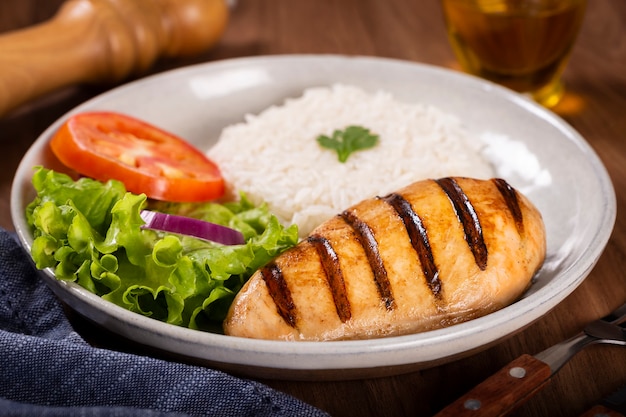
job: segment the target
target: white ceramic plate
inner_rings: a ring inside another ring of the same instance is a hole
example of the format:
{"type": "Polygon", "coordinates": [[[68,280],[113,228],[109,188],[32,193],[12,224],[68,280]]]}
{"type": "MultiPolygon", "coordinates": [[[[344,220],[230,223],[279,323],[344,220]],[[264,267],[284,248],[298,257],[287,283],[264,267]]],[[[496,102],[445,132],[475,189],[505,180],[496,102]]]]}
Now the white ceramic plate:
{"type": "MultiPolygon", "coordinates": [[[[316,342],[259,341],[195,331],[170,325],[132,313],[105,301],[76,285],[57,281],[50,269],[42,273],[48,284],[64,302],[89,319],[133,341],[169,354],[251,376],[306,379],[323,378],[350,378],[393,374],[436,365],[487,347],[523,328],[548,312],[576,288],[592,269],[606,245],[614,224],[616,212],[615,194],[606,171],[596,154],[578,133],[557,116],[519,95],[497,86],[453,71],[407,62],[376,58],[327,56],[273,56],[230,60],[189,67],[146,78],[112,90],[77,107],[71,113],[89,110],[113,110],[139,117],[186,138],[201,149],[207,149],[215,141],[223,127],[242,120],[245,113],[256,113],[289,97],[299,96],[304,88],[340,82],[359,86],[368,90],[386,89],[399,100],[429,103],[460,118],[470,132],[483,135],[488,132],[496,139],[487,149],[499,175],[526,194],[542,211],[547,229],[548,252],[546,262],[529,291],[516,303],[487,316],[447,328],[413,335],[360,341],[316,342]]],[[[23,158],[14,179],[11,207],[14,224],[24,247],[29,250],[32,239],[24,218],[24,207],[35,197],[30,181],[34,165],[54,167],[58,164],[48,149],[48,140],[62,122],[62,118],[45,131],[23,158]]]]}

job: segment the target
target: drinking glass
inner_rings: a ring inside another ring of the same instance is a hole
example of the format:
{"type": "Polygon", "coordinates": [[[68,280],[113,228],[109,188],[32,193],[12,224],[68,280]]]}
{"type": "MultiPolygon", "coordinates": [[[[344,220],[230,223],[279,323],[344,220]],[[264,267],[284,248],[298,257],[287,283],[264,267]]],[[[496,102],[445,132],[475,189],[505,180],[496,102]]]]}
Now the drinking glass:
{"type": "Polygon", "coordinates": [[[568,60],[584,16],[587,0],[442,0],[443,9],[449,40],[463,70],[470,73],[529,95],[546,107],[553,107],[559,102],[564,93],[561,76],[568,60]]]}

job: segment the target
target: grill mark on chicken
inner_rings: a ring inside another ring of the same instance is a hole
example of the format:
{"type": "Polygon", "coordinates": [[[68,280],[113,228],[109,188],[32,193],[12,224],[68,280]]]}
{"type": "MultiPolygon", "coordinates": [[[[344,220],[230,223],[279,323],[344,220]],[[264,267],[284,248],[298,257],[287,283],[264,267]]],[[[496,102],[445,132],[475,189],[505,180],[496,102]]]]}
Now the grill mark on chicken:
{"type": "Polygon", "coordinates": [[[330,243],[325,237],[318,235],[313,235],[307,238],[307,241],[311,243],[319,255],[322,267],[325,273],[326,277],[333,299],[337,313],[343,324],[351,318],[351,309],[347,294],[343,275],[337,254],[330,243]]]}
{"type": "Polygon", "coordinates": [[[462,225],[464,230],[466,240],[473,254],[476,263],[479,268],[484,271],[487,267],[488,251],[484,241],[481,225],[475,210],[467,196],[458,184],[453,178],[448,177],[435,180],[447,195],[455,210],[458,219],[462,225]]]}
{"type": "Polygon", "coordinates": [[[417,254],[427,284],[433,294],[437,297],[441,296],[442,284],[439,278],[439,270],[435,264],[432,249],[427,234],[426,230],[419,215],[414,211],[410,203],[400,195],[394,193],[382,198],[382,200],[389,204],[396,212],[404,224],[410,239],[413,248],[417,254]]]}
{"type": "Polygon", "coordinates": [[[514,219],[515,224],[519,234],[523,236],[524,228],[522,211],[521,209],[516,191],[503,179],[497,178],[492,179],[500,193],[503,197],[508,208],[512,215],[514,219]]]}
{"type": "Polygon", "coordinates": [[[294,303],[289,289],[284,278],[281,270],[274,262],[270,262],[260,270],[261,275],[276,306],[279,314],[289,326],[296,329],[296,307],[294,303]]]}
{"type": "Polygon", "coordinates": [[[345,211],[340,214],[343,219],[355,232],[360,243],[363,248],[372,271],[379,295],[387,310],[393,310],[396,306],[387,272],[378,249],[378,243],[369,225],[361,220],[350,211],[345,211]]]}

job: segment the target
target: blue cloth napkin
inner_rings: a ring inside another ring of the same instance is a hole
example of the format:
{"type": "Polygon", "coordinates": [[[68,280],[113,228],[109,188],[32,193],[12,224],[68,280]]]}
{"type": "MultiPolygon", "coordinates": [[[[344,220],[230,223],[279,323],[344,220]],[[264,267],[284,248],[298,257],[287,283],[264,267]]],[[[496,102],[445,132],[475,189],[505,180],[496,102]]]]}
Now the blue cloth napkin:
{"type": "Polygon", "coordinates": [[[238,378],[216,370],[92,347],[75,332],[63,312],[62,306],[31,264],[29,257],[12,234],[0,228],[0,416],[221,416],[325,416],[323,412],[294,398],[257,382],[238,378]]]}

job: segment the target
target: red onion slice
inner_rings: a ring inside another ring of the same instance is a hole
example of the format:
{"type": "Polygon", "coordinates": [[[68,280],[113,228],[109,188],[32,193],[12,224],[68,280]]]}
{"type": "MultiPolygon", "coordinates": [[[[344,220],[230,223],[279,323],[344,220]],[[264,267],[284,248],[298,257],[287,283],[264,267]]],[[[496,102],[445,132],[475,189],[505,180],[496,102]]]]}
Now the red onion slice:
{"type": "Polygon", "coordinates": [[[231,228],[213,223],[193,218],[168,214],[146,210],[142,210],[140,214],[141,218],[147,223],[141,227],[161,231],[196,237],[226,245],[233,245],[244,244],[245,241],[242,233],[231,228]]]}

